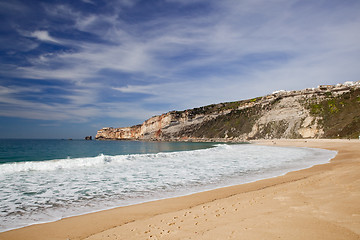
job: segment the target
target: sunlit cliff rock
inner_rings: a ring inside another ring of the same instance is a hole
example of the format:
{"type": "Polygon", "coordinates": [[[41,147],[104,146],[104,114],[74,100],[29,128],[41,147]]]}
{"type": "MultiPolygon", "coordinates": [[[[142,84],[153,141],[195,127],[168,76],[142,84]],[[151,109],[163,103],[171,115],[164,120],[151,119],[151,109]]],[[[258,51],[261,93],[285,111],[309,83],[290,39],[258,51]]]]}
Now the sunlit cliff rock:
{"type": "Polygon", "coordinates": [[[334,85],[322,85],[316,88],[311,88],[298,91],[288,91],[280,90],[266,96],[240,101],[215,104],[183,111],[174,111],[152,117],[141,124],[132,127],[118,128],[105,127],[97,132],[96,139],[141,140],[184,141],[243,141],[251,139],[294,138],[357,138],[360,134],[360,81],[334,85]]]}

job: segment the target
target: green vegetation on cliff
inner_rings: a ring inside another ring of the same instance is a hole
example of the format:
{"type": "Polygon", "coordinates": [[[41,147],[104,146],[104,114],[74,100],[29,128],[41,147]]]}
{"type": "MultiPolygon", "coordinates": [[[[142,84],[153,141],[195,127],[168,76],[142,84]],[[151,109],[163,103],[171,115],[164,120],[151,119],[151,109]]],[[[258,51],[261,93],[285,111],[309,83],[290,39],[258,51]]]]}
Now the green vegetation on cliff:
{"type": "Polygon", "coordinates": [[[357,138],[360,134],[360,89],[356,89],[339,96],[334,96],[334,94],[327,94],[324,100],[317,102],[315,98],[312,103],[308,104],[307,107],[312,115],[318,117],[322,119],[320,123],[323,127],[324,131],[324,138],[357,138]]]}

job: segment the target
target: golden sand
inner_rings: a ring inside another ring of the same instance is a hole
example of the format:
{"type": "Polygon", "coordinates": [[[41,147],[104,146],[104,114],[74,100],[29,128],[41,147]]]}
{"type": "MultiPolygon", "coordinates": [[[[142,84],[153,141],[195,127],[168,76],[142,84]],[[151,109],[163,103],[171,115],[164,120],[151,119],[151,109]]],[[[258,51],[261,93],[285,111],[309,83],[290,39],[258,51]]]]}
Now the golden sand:
{"type": "Polygon", "coordinates": [[[268,141],[254,141],[255,144],[282,146],[313,147],[339,151],[338,155],[328,164],[318,165],[308,169],[292,172],[280,177],[194,194],[187,196],[162,200],[88,214],[64,219],[56,222],[36,225],[6,232],[0,234],[0,239],[86,239],[90,240],[105,239],[252,239],[360,239],[360,140],[270,140],[268,141]]]}

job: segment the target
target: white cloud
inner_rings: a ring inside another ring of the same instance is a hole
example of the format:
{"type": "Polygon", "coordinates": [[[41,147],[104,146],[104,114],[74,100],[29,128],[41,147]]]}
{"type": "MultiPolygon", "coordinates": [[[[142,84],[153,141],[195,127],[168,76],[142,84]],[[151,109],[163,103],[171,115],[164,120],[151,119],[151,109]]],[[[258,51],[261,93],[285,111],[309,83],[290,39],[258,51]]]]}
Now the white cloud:
{"type": "Polygon", "coordinates": [[[36,31],[35,31],[30,34],[33,37],[37,38],[39,40],[43,41],[47,41],[52,42],[59,43],[59,41],[49,35],[48,31],[40,30],[36,31]]]}
{"type": "Polygon", "coordinates": [[[30,87],[13,86],[0,86],[0,94],[4,96],[5,95],[17,93],[17,94],[20,93],[37,93],[41,92],[41,89],[39,88],[34,87],[28,88],[30,87]]]}
{"type": "Polygon", "coordinates": [[[91,0],[82,0],[83,2],[95,5],[95,3],[91,0]]]}
{"type": "Polygon", "coordinates": [[[112,89],[125,93],[137,93],[152,94],[154,91],[154,85],[138,86],[132,85],[128,85],[124,87],[112,87],[112,89]]]}
{"type": "MultiPolygon", "coordinates": [[[[64,87],[68,92],[55,95],[48,91],[50,87],[29,87],[9,86],[0,86],[0,117],[18,117],[28,119],[65,121],[70,122],[87,122],[100,116],[104,118],[124,118],[137,119],[140,124],[146,117],[161,113],[159,112],[150,110],[143,107],[141,103],[126,103],[120,104],[116,102],[101,102],[97,91],[102,87],[97,84],[87,84],[81,88],[77,87],[76,89],[68,88],[64,87]],[[34,100],[26,100],[22,98],[24,96],[30,97],[34,100]]],[[[63,91],[62,87],[51,87],[55,91],[63,91]]]]}
{"type": "Polygon", "coordinates": [[[204,2],[204,0],[165,0],[168,2],[178,3],[185,4],[185,5],[192,4],[200,2],[204,2]]]}
{"type": "Polygon", "coordinates": [[[12,0],[14,1],[0,1],[0,11],[3,15],[14,14],[25,14],[29,12],[29,8],[24,5],[20,3],[16,0],[12,0]]]}

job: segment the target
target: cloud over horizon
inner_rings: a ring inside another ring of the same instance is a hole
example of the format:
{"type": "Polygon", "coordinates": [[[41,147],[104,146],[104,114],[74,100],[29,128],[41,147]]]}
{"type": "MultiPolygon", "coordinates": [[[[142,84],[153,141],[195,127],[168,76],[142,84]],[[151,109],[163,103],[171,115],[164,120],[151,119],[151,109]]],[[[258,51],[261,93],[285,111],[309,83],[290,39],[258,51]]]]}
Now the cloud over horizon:
{"type": "MultiPolygon", "coordinates": [[[[122,125],[139,123],[153,115],[176,109],[180,110],[219,102],[240,100],[267,94],[279,89],[291,90],[349,81],[359,81],[360,40],[360,17],[358,13],[360,1],[288,1],[282,0],[260,1],[170,0],[133,1],[121,0],[102,1],[98,0],[68,1],[17,1],[10,2],[0,1],[0,13],[5,21],[1,28],[0,101],[0,116],[48,121],[81,122],[91,126],[110,123],[122,125]]],[[[40,123],[46,126],[53,123],[40,123]]]]}

